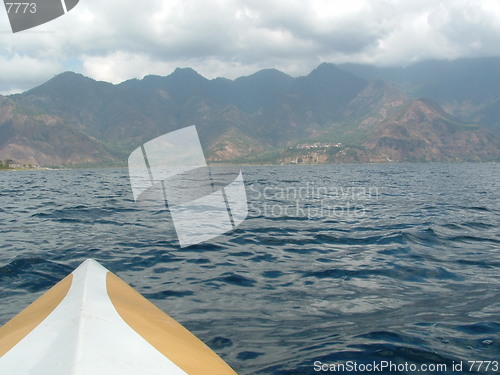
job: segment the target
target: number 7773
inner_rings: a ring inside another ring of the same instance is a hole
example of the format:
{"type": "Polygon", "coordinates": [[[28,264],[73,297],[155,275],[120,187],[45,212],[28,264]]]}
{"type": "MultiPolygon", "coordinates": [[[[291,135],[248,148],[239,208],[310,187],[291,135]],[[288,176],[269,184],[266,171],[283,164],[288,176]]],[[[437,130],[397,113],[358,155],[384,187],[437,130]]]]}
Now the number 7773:
{"type": "Polygon", "coordinates": [[[6,2],[5,5],[7,9],[7,13],[23,14],[30,13],[36,13],[37,9],[37,5],[36,3],[32,3],[10,2],[6,2]]]}

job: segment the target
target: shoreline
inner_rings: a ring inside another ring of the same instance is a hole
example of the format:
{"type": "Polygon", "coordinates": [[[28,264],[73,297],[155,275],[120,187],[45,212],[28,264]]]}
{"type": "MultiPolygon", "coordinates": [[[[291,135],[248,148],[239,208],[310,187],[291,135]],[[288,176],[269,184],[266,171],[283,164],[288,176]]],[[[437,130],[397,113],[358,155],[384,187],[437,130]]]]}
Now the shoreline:
{"type": "MultiPolygon", "coordinates": [[[[296,163],[278,164],[264,163],[260,164],[256,163],[222,163],[216,162],[212,163],[208,163],[208,167],[286,167],[295,166],[299,167],[318,166],[337,165],[335,166],[352,165],[390,165],[405,164],[418,165],[451,164],[496,164],[500,161],[393,161],[389,162],[356,162],[334,163],[296,163]]],[[[0,172],[43,171],[78,170],[95,170],[118,169],[126,169],[129,167],[123,165],[111,166],[67,166],[58,168],[50,167],[26,168],[1,168],[0,172]]]]}

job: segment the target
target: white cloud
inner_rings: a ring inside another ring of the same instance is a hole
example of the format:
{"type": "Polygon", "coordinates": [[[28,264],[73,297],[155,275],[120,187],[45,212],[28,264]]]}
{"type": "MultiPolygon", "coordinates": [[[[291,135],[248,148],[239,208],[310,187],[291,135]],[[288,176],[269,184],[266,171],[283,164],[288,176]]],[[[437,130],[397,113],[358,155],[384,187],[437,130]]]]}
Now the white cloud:
{"type": "Polygon", "coordinates": [[[24,55],[13,54],[9,56],[0,56],[1,87],[3,94],[8,94],[15,93],[27,90],[46,81],[48,76],[50,77],[59,73],[65,68],[59,61],[47,59],[41,59],[24,55]]]}
{"type": "MultiPolygon", "coordinates": [[[[79,4],[68,14],[40,27],[13,35],[7,32],[0,34],[0,67],[5,67],[10,73],[0,79],[0,91],[7,92],[39,83],[42,76],[44,80],[51,78],[58,70],[74,69],[66,61],[80,61],[80,72],[97,79],[115,82],[148,74],[169,74],[176,67],[192,67],[207,77],[223,76],[233,78],[242,74],[250,74],[259,69],[273,67],[294,75],[306,73],[323,61],[339,62],[367,62],[382,65],[404,65],[427,58],[454,58],[470,56],[500,55],[500,2],[496,0],[480,0],[473,2],[462,0],[263,0],[150,0],[142,3],[129,0],[81,0],[79,4]],[[15,65],[20,58],[34,70],[27,75],[15,65]]],[[[8,30],[7,19],[4,14],[0,19],[3,24],[2,30],[8,30]]]]}
{"type": "Polygon", "coordinates": [[[105,56],[83,56],[83,74],[98,80],[107,81],[113,83],[120,83],[132,77],[142,78],[146,75],[151,74],[164,75],[170,73],[174,66],[164,62],[151,60],[150,56],[142,54],[134,54],[122,51],[117,51],[105,56]]]}

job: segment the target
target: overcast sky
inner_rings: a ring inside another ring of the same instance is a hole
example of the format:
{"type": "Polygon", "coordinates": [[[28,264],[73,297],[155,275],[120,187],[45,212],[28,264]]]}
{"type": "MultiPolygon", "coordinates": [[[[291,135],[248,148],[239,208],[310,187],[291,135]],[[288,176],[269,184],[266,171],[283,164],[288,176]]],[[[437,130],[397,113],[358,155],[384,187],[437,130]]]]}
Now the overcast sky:
{"type": "Polygon", "coordinates": [[[66,70],[76,71],[95,79],[117,83],[130,78],[140,78],[148,74],[168,75],[177,67],[192,67],[207,78],[223,77],[232,78],[253,73],[264,68],[276,68],[294,76],[306,74],[323,61],[338,63],[353,62],[403,66],[429,58],[446,59],[482,56],[500,56],[500,0],[229,0],[80,0],[79,4],[67,14],[47,24],[12,35],[5,10],[0,8],[0,93],[11,93],[31,88],[66,70]]]}

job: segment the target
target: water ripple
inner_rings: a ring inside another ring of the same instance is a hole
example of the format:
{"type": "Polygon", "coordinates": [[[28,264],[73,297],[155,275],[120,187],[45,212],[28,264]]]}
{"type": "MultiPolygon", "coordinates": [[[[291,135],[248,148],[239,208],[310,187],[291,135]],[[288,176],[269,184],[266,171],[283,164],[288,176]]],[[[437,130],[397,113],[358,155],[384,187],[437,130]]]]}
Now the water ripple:
{"type": "Polygon", "coordinates": [[[297,167],[247,167],[244,171],[251,214],[238,229],[208,242],[180,249],[171,219],[164,210],[150,211],[134,204],[126,169],[0,173],[0,299],[0,324],[5,322],[87,258],[93,257],[112,270],[207,343],[242,375],[259,374],[288,375],[315,374],[313,362],[333,363],[352,360],[361,363],[388,360],[398,363],[452,363],[459,360],[496,360],[500,354],[500,251],[499,165],[495,164],[393,164],[387,165],[348,165],[297,167]],[[308,184],[327,189],[327,195],[266,197],[258,192],[270,185],[276,192],[297,191],[308,184]],[[315,209],[332,203],[336,208],[321,215],[303,215],[303,211],[285,211],[288,215],[274,215],[263,208],[278,205],[315,209]],[[338,192],[355,191],[377,191],[373,197],[363,194],[340,196],[338,192]],[[338,209],[349,205],[363,207],[361,212],[338,209]]]}

